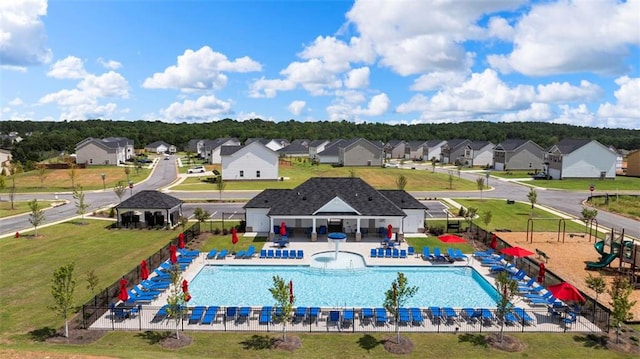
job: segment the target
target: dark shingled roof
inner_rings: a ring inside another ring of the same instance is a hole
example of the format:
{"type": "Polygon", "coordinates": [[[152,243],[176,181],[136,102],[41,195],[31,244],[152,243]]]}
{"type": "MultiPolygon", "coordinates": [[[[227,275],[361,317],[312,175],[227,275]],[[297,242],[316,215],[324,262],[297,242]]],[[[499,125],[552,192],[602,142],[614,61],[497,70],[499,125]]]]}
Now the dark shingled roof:
{"type": "Polygon", "coordinates": [[[490,142],[488,141],[474,141],[469,144],[469,145],[471,149],[475,150],[479,150],[490,144],[490,142]]]}
{"type": "Polygon", "coordinates": [[[528,140],[520,139],[507,139],[496,146],[497,149],[501,149],[505,151],[513,151],[522,146],[528,142],[528,140]]]}
{"type": "Polygon", "coordinates": [[[379,191],[372,187],[360,178],[343,177],[335,178],[318,177],[310,179],[293,189],[289,190],[268,189],[256,196],[247,203],[243,208],[270,208],[269,215],[311,215],[318,214],[318,210],[336,197],[343,201],[354,209],[355,213],[367,216],[404,216],[403,208],[411,209],[416,208],[426,208],[422,204],[403,191],[379,191]]]}
{"type": "Polygon", "coordinates": [[[561,154],[568,154],[584,146],[593,140],[587,139],[563,139],[553,146],[551,148],[552,150],[555,146],[561,154]]]}
{"type": "Polygon", "coordinates": [[[122,202],[115,207],[117,209],[144,209],[148,208],[155,209],[170,209],[183,203],[183,201],[179,199],[161,192],[153,190],[144,190],[135,194],[131,197],[122,202]]]}
{"type": "Polygon", "coordinates": [[[246,146],[242,145],[235,145],[233,146],[224,146],[220,147],[220,155],[222,156],[226,156],[234,154],[236,152],[246,146]]]}

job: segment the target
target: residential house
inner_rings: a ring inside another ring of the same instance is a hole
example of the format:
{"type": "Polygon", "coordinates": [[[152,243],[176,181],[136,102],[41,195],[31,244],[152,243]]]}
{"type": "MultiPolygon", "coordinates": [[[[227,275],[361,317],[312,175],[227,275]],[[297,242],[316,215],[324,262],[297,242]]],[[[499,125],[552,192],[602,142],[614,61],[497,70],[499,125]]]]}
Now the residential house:
{"type": "MultiPolygon", "coordinates": [[[[2,149],[0,149],[0,169],[5,172],[4,175],[9,175],[10,162],[12,159],[12,155],[10,151],[2,149]]],[[[4,173],[0,172],[0,175],[4,173]]]]}
{"type": "Polygon", "coordinates": [[[546,154],[545,163],[547,167],[546,173],[553,179],[580,178],[609,179],[615,179],[615,175],[616,153],[612,151],[607,147],[594,140],[584,139],[563,139],[548,149],[546,154]]]}
{"type": "Polygon", "coordinates": [[[196,157],[203,158],[204,158],[204,139],[191,139],[190,141],[189,139],[187,146],[185,147],[185,151],[193,153],[196,157]]]}
{"type": "Polygon", "coordinates": [[[640,150],[637,150],[630,152],[627,157],[627,161],[626,174],[627,176],[640,177],[640,150]]]}
{"type": "Polygon", "coordinates": [[[325,144],[325,145],[323,150],[316,153],[316,159],[319,163],[323,163],[336,165],[339,164],[339,151],[340,145],[346,141],[343,139],[337,139],[325,144]]]}
{"type": "Polygon", "coordinates": [[[134,156],[134,149],[132,140],[122,137],[111,137],[101,139],[91,138],[87,138],[80,142],[76,146],[76,163],[85,163],[89,165],[117,165],[126,161],[134,156]]]}
{"type": "Polygon", "coordinates": [[[280,157],[301,157],[308,158],[309,154],[309,146],[310,140],[294,140],[288,145],[278,150],[277,151],[280,157]]]}
{"type": "Polygon", "coordinates": [[[291,143],[288,140],[284,139],[276,139],[254,138],[250,138],[245,141],[245,145],[247,145],[253,142],[257,141],[274,151],[278,151],[291,143]]]}
{"type": "Polygon", "coordinates": [[[407,192],[400,190],[377,190],[361,179],[356,177],[324,178],[316,177],[310,179],[293,189],[266,189],[244,205],[247,231],[266,233],[273,237],[277,225],[283,222],[292,233],[305,233],[314,241],[332,232],[341,232],[358,241],[364,238],[377,238],[380,230],[385,231],[390,224],[393,232],[397,234],[397,239],[402,239],[405,233],[416,233],[424,231],[426,207],[407,192]]]}
{"type": "Polygon", "coordinates": [[[616,174],[623,174],[623,164],[625,155],[623,151],[617,149],[613,146],[608,146],[609,149],[615,153],[616,153],[616,161],[615,168],[616,174]]]}
{"type": "Polygon", "coordinates": [[[500,171],[516,170],[541,171],[544,166],[544,149],[534,142],[530,140],[518,139],[507,139],[496,146],[493,151],[493,166],[495,170],[500,171]]]}
{"type": "Polygon", "coordinates": [[[279,178],[278,171],[278,164],[279,160],[278,153],[267,147],[259,141],[255,141],[246,145],[230,146],[220,146],[222,180],[276,180],[279,178]]]}
{"type": "Polygon", "coordinates": [[[145,147],[145,151],[150,152],[161,154],[162,153],[169,153],[171,154],[176,153],[176,147],[167,143],[163,141],[155,141],[145,147]]]}
{"type": "Polygon", "coordinates": [[[400,140],[389,140],[384,146],[385,158],[390,159],[408,159],[410,154],[410,149],[406,141],[400,140]]]}
{"type": "Polygon", "coordinates": [[[471,158],[466,160],[465,165],[472,167],[474,166],[487,167],[487,168],[491,166],[493,162],[493,150],[495,146],[494,144],[488,141],[472,141],[468,146],[471,151],[471,158]]]}
{"type": "Polygon", "coordinates": [[[409,150],[409,158],[414,160],[421,161],[425,159],[425,152],[429,153],[428,152],[427,141],[407,141],[406,146],[409,150]]]}
{"type": "Polygon", "coordinates": [[[220,138],[213,140],[205,140],[203,144],[203,158],[211,164],[221,164],[221,150],[223,146],[239,146],[241,145],[240,141],[236,138],[220,138]]]}
{"type": "Polygon", "coordinates": [[[309,151],[309,158],[314,161],[318,160],[317,159],[317,154],[323,151],[324,151],[326,145],[330,143],[330,141],[328,140],[314,140],[310,142],[308,147],[309,151]]]}
{"type": "Polygon", "coordinates": [[[337,140],[326,146],[324,151],[317,154],[320,163],[327,163],[340,166],[382,166],[383,160],[383,148],[378,146],[374,143],[362,138],[356,138],[348,140],[337,140]]]}
{"type": "MultiPolygon", "coordinates": [[[[472,159],[471,148],[467,145],[471,144],[471,141],[467,139],[451,139],[441,148],[440,161],[443,164],[448,164],[463,165],[472,159]]],[[[469,166],[469,163],[465,164],[469,166]]]]}
{"type": "Polygon", "coordinates": [[[441,157],[442,149],[447,143],[447,141],[435,139],[434,140],[430,140],[426,142],[426,150],[423,154],[423,159],[431,161],[440,161],[441,157]]]}

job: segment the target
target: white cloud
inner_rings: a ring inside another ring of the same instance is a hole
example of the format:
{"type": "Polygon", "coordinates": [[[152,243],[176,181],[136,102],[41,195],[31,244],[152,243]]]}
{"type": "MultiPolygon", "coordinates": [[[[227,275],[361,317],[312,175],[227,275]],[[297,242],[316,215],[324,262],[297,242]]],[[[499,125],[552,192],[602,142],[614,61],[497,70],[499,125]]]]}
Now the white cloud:
{"type": "Polygon", "coordinates": [[[122,65],[120,62],[113,60],[105,60],[102,58],[98,58],[97,60],[100,65],[101,65],[107,69],[112,70],[116,70],[122,67],[122,65]]]}
{"type": "Polygon", "coordinates": [[[546,85],[538,85],[537,88],[538,93],[537,98],[538,101],[547,102],[559,102],[590,101],[597,99],[602,95],[602,91],[600,87],[585,80],[582,80],[579,87],[577,87],[566,82],[560,83],[556,82],[546,85]]]}
{"type": "Polygon", "coordinates": [[[231,113],[231,103],[226,101],[221,100],[212,95],[208,95],[206,96],[202,96],[194,100],[186,100],[182,102],[175,102],[171,104],[165,109],[161,111],[165,118],[170,121],[178,121],[201,122],[216,120],[220,119],[220,117],[231,113]]]}
{"type": "Polygon", "coordinates": [[[24,104],[23,100],[21,98],[17,97],[7,103],[11,106],[20,106],[24,104]]]}
{"type": "Polygon", "coordinates": [[[353,89],[362,88],[366,88],[369,84],[370,69],[367,67],[361,67],[363,68],[354,69],[347,73],[346,78],[344,82],[346,87],[353,89]]]}
{"type": "Polygon", "coordinates": [[[351,63],[372,63],[375,59],[375,55],[369,43],[363,41],[356,37],[352,37],[348,44],[333,37],[326,37],[318,36],[312,44],[306,47],[299,55],[300,58],[309,60],[312,59],[318,59],[323,65],[328,72],[335,73],[343,72],[349,70],[351,63]]]}
{"type": "Polygon", "coordinates": [[[552,122],[557,123],[569,124],[579,126],[598,126],[597,117],[589,110],[585,104],[581,104],[576,107],[572,107],[568,105],[560,105],[558,106],[561,112],[552,122]]]}
{"type": "Polygon", "coordinates": [[[372,116],[379,116],[385,113],[388,109],[390,104],[390,100],[386,94],[382,93],[372,97],[368,104],[366,108],[358,107],[352,112],[357,115],[372,116]]]}
{"type": "Polygon", "coordinates": [[[43,23],[42,18],[47,15],[47,0],[24,0],[20,1],[0,1],[0,63],[11,68],[17,68],[47,63],[51,60],[52,54],[51,49],[47,48],[46,43],[46,35],[43,23]]]}
{"type": "Polygon", "coordinates": [[[214,89],[220,89],[226,86],[227,82],[227,77],[224,72],[238,72],[242,73],[246,72],[261,71],[261,65],[248,57],[239,58],[233,61],[229,61],[225,55],[214,51],[209,46],[205,46],[196,51],[189,49],[177,58],[177,64],[166,68],[164,72],[156,73],[151,77],[144,80],[143,87],[157,89],[180,89],[184,91],[214,89]]]}
{"type": "Polygon", "coordinates": [[[506,19],[499,17],[492,17],[489,21],[488,28],[488,32],[489,36],[497,38],[504,41],[510,41],[513,39],[514,31],[513,27],[510,25],[506,19]]]}
{"type": "Polygon", "coordinates": [[[56,61],[51,67],[51,70],[47,74],[47,76],[59,79],[79,79],[88,75],[84,67],[84,63],[81,59],[74,56],[69,56],[61,60],[56,61]]]}
{"type": "Polygon", "coordinates": [[[289,112],[296,116],[300,115],[305,107],[306,106],[306,102],[305,101],[301,101],[297,100],[299,101],[294,101],[289,104],[288,108],[289,112]]]}
{"type": "Polygon", "coordinates": [[[108,72],[99,76],[91,75],[86,76],[78,85],[78,88],[88,93],[92,93],[97,97],[112,97],[127,98],[129,94],[128,92],[129,88],[127,81],[121,74],[113,71],[108,72]]]}
{"type": "Polygon", "coordinates": [[[607,103],[601,104],[597,112],[598,116],[606,119],[607,126],[616,127],[623,127],[640,129],[640,107],[637,100],[640,99],[640,78],[631,78],[624,76],[619,78],[615,81],[620,88],[613,93],[617,100],[615,104],[607,103]]]}
{"type": "Polygon", "coordinates": [[[390,101],[387,95],[383,93],[373,96],[365,108],[361,106],[347,101],[348,99],[352,100],[356,98],[364,100],[364,96],[359,97],[355,96],[349,92],[346,93],[350,95],[350,97],[342,98],[327,106],[326,110],[330,121],[339,121],[346,120],[358,122],[362,121],[361,116],[379,116],[385,113],[388,109],[390,105],[390,101]]]}
{"type": "Polygon", "coordinates": [[[411,87],[411,90],[418,91],[429,91],[439,89],[445,87],[457,86],[464,81],[466,77],[465,73],[461,72],[433,72],[423,75],[416,79],[411,87]]]}
{"type": "Polygon", "coordinates": [[[627,72],[629,67],[624,62],[628,55],[630,45],[640,45],[640,36],[638,36],[638,25],[640,21],[640,0],[632,0],[624,2],[608,0],[610,1],[574,1],[544,2],[533,5],[531,11],[515,26],[514,43],[514,51],[507,55],[496,55],[488,56],[488,61],[493,67],[505,72],[514,71],[529,75],[540,76],[563,73],[592,72],[603,74],[611,74],[627,72]]]}
{"type": "Polygon", "coordinates": [[[528,109],[523,110],[511,113],[506,113],[500,117],[501,120],[507,122],[539,121],[543,121],[545,122],[553,119],[555,115],[550,105],[543,103],[532,103],[528,109]]]}
{"type": "Polygon", "coordinates": [[[258,98],[263,97],[268,98],[272,98],[276,96],[278,91],[288,91],[292,90],[296,88],[296,83],[287,79],[266,79],[263,77],[251,83],[249,95],[251,97],[258,98]]]}

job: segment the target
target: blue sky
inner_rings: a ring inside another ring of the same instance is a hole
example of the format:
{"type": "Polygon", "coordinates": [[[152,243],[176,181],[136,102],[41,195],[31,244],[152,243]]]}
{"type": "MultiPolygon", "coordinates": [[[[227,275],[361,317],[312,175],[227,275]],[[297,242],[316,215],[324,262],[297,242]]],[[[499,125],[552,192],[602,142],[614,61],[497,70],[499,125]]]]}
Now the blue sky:
{"type": "Polygon", "coordinates": [[[225,118],[244,120],[257,117],[267,120],[382,122],[391,124],[435,123],[485,120],[498,122],[533,121],[576,124],[581,126],[640,129],[640,0],[536,1],[512,0],[472,1],[260,1],[64,1],[20,0],[0,3],[0,120],[84,120],[90,118],[176,122],[210,122],[225,118]]]}

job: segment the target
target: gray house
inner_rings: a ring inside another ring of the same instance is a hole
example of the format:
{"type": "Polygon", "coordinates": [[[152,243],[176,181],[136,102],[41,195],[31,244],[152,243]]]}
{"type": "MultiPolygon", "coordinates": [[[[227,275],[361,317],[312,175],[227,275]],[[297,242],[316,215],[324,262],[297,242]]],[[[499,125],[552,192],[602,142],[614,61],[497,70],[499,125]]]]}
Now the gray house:
{"type": "Polygon", "coordinates": [[[182,214],[182,207],[183,201],[167,194],[153,190],[144,190],[137,193],[114,207],[117,215],[117,223],[118,227],[134,228],[167,227],[171,228],[179,225],[179,219],[182,214]]]}
{"type": "Polygon", "coordinates": [[[400,140],[389,140],[384,146],[385,158],[389,159],[393,158],[394,159],[409,159],[410,149],[406,141],[400,140]]]}
{"type": "Polygon", "coordinates": [[[87,138],[77,144],[75,149],[76,155],[76,163],[85,163],[88,165],[117,165],[124,162],[134,156],[134,150],[133,141],[123,137],[110,137],[102,139],[87,138]]]}
{"type": "Polygon", "coordinates": [[[241,145],[240,141],[236,138],[220,138],[213,140],[205,140],[203,143],[203,158],[211,164],[221,164],[222,160],[221,152],[223,147],[228,146],[239,146],[241,145]]]}
{"type": "Polygon", "coordinates": [[[357,241],[365,237],[378,237],[381,227],[383,232],[390,224],[399,239],[403,239],[405,233],[415,233],[423,231],[426,207],[405,191],[399,190],[377,190],[359,178],[312,178],[293,189],[267,189],[251,199],[245,206],[247,231],[266,233],[273,237],[277,227],[284,221],[292,236],[308,236],[313,241],[332,232],[344,232],[357,241]]]}
{"type": "Polygon", "coordinates": [[[342,166],[382,166],[383,160],[383,148],[378,146],[372,142],[362,138],[356,138],[348,140],[336,140],[325,147],[325,150],[317,154],[320,163],[327,163],[342,166]]]}
{"type": "Polygon", "coordinates": [[[310,140],[302,140],[298,139],[293,141],[288,145],[276,151],[281,157],[302,157],[307,158],[309,155],[309,146],[310,140]]]}
{"type": "Polygon", "coordinates": [[[544,156],[545,152],[543,148],[531,140],[517,139],[509,139],[502,142],[495,147],[493,153],[493,165],[495,170],[499,171],[518,170],[541,171],[543,168],[544,156]]]}
{"type": "Polygon", "coordinates": [[[441,149],[440,162],[446,164],[465,165],[465,162],[472,159],[471,149],[469,146],[471,143],[471,141],[467,139],[453,139],[448,141],[441,149]]]}
{"type": "Polygon", "coordinates": [[[424,160],[436,161],[440,161],[441,157],[442,149],[447,143],[447,141],[435,139],[434,140],[430,140],[426,142],[426,152],[422,154],[424,160]]]}
{"type": "Polygon", "coordinates": [[[309,151],[309,158],[314,161],[318,160],[318,158],[317,154],[323,151],[324,151],[325,147],[331,142],[328,140],[314,140],[309,143],[308,149],[309,151]]]}
{"type": "Polygon", "coordinates": [[[611,150],[597,141],[586,139],[563,139],[548,149],[545,158],[545,164],[547,167],[547,174],[554,179],[577,178],[610,179],[615,179],[616,153],[611,150]]]}
{"type": "Polygon", "coordinates": [[[490,167],[493,162],[493,150],[495,146],[494,144],[488,141],[472,141],[468,146],[471,151],[471,159],[465,159],[464,164],[471,167],[475,166],[490,167]]]}

